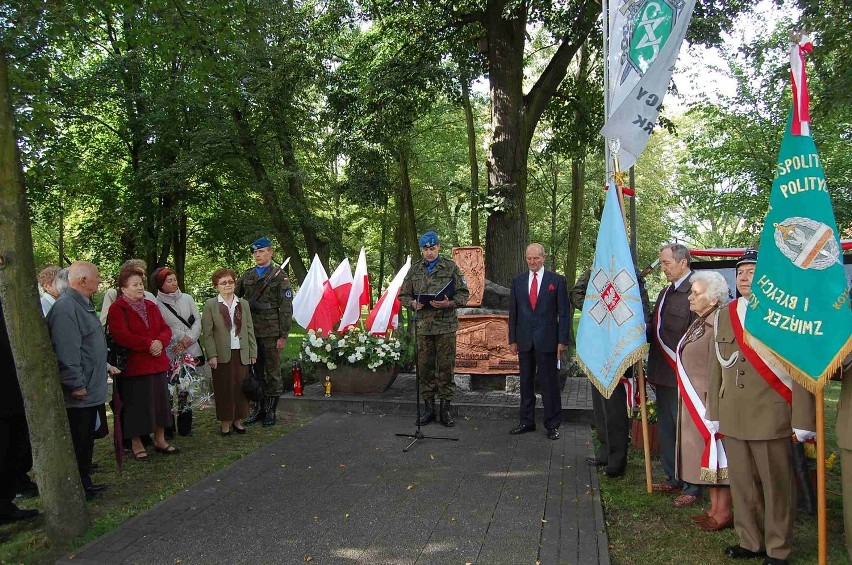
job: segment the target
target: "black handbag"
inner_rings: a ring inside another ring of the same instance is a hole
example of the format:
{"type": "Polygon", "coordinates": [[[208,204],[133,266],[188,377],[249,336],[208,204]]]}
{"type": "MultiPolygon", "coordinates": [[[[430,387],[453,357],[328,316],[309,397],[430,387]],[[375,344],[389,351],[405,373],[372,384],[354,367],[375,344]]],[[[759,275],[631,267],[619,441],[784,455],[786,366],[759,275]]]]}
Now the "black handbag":
{"type": "MultiPolygon", "coordinates": [[[[127,348],[118,344],[114,339],[109,329],[109,325],[107,325],[105,331],[105,335],[108,353],[107,358],[108,363],[119,370],[123,374],[126,370],[128,357],[130,350],[127,348]]],[[[125,310],[125,316],[129,324],[129,319],[125,310]]]]}
{"type": "Polygon", "coordinates": [[[254,402],[258,402],[264,399],[265,395],[263,387],[256,374],[254,365],[250,365],[247,373],[242,385],[242,391],[248,400],[254,402]]]}

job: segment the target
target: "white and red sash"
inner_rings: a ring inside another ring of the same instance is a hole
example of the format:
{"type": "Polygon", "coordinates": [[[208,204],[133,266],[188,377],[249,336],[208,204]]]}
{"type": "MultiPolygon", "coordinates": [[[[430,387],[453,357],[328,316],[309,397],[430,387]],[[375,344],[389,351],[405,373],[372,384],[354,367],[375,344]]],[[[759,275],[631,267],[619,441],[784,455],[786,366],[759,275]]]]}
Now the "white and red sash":
{"type": "Polygon", "coordinates": [[[673,286],[668,285],[659,300],[656,310],[654,323],[655,329],[655,336],[658,343],[659,344],[664,357],[676,373],[677,370],[676,352],[665,344],[660,334],[661,324],[661,313],[664,306],[664,303],[669,291],[673,286]]]}
{"type": "Polygon", "coordinates": [[[768,384],[772,388],[782,396],[788,404],[792,404],[792,378],[776,363],[768,362],[764,359],[772,359],[771,354],[766,352],[762,355],[749,346],[744,337],[743,330],[744,319],[747,311],[747,300],[741,297],[735,302],[731,302],[728,307],[734,334],[741,353],[768,384]]]}
{"type": "MultiPolygon", "coordinates": [[[[727,469],[728,465],[725,451],[721,440],[722,434],[710,432],[709,422],[706,418],[706,408],[690,380],[685,370],[680,353],[692,329],[691,326],[678,345],[678,354],[676,358],[676,374],[682,402],[703,439],[705,444],[701,460],[701,479],[716,483],[720,479],[727,478],[727,469]]],[[[705,323],[703,319],[699,323],[705,323]]]]}
{"type": "Polygon", "coordinates": [[[632,417],[633,412],[638,405],[637,397],[638,391],[636,384],[636,378],[632,376],[630,377],[621,377],[619,381],[625,388],[626,396],[626,404],[628,415],[632,417]]]}

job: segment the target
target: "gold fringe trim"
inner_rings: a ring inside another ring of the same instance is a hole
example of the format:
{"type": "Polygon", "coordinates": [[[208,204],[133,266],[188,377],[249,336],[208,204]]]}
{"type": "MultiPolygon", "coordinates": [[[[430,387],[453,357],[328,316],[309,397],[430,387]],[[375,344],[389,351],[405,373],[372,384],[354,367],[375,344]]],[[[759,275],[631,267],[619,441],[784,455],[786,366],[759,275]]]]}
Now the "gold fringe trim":
{"type": "Polygon", "coordinates": [[[576,356],[577,361],[583,371],[591,382],[606,399],[609,399],[615,389],[620,383],[620,376],[625,372],[627,368],[643,360],[649,349],[649,345],[645,343],[639,346],[624,358],[617,368],[614,374],[619,376],[614,378],[608,387],[604,387],[597,377],[587,365],[583,361],[579,355],[576,356]]]}
{"type": "Polygon", "coordinates": [[[846,342],[840,349],[826,368],[820,375],[814,376],[804,372],[778,352],[767,345],[744,329],[743,330],[746,341],[752,344],[757,343],[769,350],[779,361],[782,366],[795,381],[809,392],[814,395],[825,387],[831,379],[832,376],[842,365],[843,360],[852,352],[852,335],[850,335],[846,342]]]}
{"type": "Polygon", "coordinates": [[[720,481],[729,479],[728,471],[728,467],[724,467],[717,470],[713,470],[708,468],[701,467],[700,480],[712,483],[717,483],[720,481]]]}

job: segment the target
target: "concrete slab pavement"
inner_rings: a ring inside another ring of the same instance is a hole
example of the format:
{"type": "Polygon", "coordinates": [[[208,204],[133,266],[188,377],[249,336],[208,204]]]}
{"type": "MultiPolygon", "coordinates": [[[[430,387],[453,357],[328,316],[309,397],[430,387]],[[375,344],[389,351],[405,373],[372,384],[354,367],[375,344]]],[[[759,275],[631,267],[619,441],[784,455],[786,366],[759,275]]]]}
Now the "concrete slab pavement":
{"type": "Polygon", "coordinates": [[[421,440],[406,453],[401,452],[409,440],[393,434],[414,432],[410,415],[404,417],[326,412],[287,435],[174,496],[58,562],[64,564],[295,564],[299,563],[372,565],[435,564],[541,565],[610,563],[596,471],[584,462],[592,454],[589,425],[572,422],[564,423],[559,441],[548,441],[543,429],[516,437],[508,434],[513,422],[460,417],[453,429],[432,425],[422,428],[425,434],[458,437],[459,441],[421,440]]]}

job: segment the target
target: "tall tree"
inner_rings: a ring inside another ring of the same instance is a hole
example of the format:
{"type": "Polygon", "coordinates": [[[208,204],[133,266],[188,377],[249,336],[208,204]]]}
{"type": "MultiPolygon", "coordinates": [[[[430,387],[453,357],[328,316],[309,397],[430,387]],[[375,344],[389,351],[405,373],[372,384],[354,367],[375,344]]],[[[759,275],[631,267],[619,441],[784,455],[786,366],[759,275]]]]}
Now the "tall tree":
{"type": "MultiPolygon", "coordinates": [[[[0,43],[0,298],[21,388],[34,456],[34,469],[44,507],[48,535],[56,541],[65,541],[84,532],[89,527],[89,519],[75,458],[57,370],[57,363],[51,347],[46,325],[43,320],[34,279],[35,271],[31,230],[22,172],[18,156],[14,116],[10,96],[6,48],[0,43]]],[[[11,378],[10,374],[0,378],[11,378]]]]}

